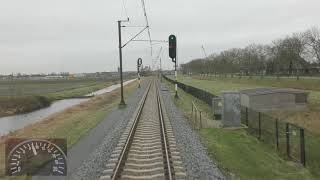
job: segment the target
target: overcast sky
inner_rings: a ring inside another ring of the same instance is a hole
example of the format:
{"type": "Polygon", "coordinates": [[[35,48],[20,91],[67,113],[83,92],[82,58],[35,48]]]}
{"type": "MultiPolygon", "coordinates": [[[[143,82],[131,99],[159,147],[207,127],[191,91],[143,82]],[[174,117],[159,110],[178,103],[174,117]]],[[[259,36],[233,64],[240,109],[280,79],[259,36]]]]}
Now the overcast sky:
{"type": "MultiPolygon", "coordinates": [[[[144,19],[140,0],[8,0],[0,0],[0,74],[7,74],[20,72],[24,73],[57,72],[65,71],[70,72],[82,72],[115,71],[119,64],[118,55],[118,46],[117,19],[125,19],[128,14],[131,22],[126,25],[144,25],[144,19]]],[[[235,47],[243,47],[251,43],[269,43],[273,40],[294,32],[304,31],[312,26],[320,26],[320,0],[314,0],[172,0],[146,0],[147,11],[150,23],[152,38],[158,40],[166,40],[170,34],[176,34],[178,43],[178,59],[180,63],[204,56],[201,48],[203,44],[208,54],[235,47]]],[[[136,70],[136,58],[142,57],[144,65],[151,65],[151,60],[148,43],[140,42],[133,42],[123,49],[124,70],[136,70]]],[[[163,46],[162,60],[164,68],[172,68],[173,64],[168,58],[167,44],[155,44],[154,49],[154,56],[157,56],[159,49],[163,46]]],[[[124,42],[141,29],[139,28],[123,28],[124,42]]],[[[146,32],[139,39],[147,39],[146,32]]]]}

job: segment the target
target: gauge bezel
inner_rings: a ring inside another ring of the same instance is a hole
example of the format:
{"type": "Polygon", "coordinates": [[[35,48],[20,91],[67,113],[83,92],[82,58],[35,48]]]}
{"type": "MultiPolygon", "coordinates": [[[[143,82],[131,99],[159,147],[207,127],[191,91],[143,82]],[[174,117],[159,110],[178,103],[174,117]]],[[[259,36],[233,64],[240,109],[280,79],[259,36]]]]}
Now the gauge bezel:
{"type": "MultiPolygon", "coordinates": [[[[65,165],[65,172],[64,177],[67,173],[67,157],[66,152],[67,154],[67,148],[65,147],[61,148],[56,142],[64,142],[60,145],[62,146],[62,145],[66,146],[66,140],[64,139],[48,139],[34,138],[30,139],[22,138],[12,138],[7,141],[7,145],[8,147],[8,143],[13,142],[20,142],[14,145],[10,145],[14,148],[11,148],[8,154],[7,152],[6,159],[6,172],[7,176],[22,176],[27,174],[23,174],[15,175],[11,173],[10,174],[9,167],[10,167],[9,162],[14,153],[18,150],[20,149],[18,148],[24,145],[25,144],[34,143],[38,142],[37,143],[41,142],[43,143],[50,144],[50,146],[54,146],[54,148],[58,150],[59,154],[60,152],[62,156],[63,157],[66,164],[65,165]]],[[[49,172],[47,173],[51,175],[52,172],[49,172]]],[[[54,159],[53,157],[52,162],[54,159]]],[[[51,162],[51,161],[52,160],[48,161],[51,162]]],[[[5,149],[8,150],[7,148],[5,149]]]]}

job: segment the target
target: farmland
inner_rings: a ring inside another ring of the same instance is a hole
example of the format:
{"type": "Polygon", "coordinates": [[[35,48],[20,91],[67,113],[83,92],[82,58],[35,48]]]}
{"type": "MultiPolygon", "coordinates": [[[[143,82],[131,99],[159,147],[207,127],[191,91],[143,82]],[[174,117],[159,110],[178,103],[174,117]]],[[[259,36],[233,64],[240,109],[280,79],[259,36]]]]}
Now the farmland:
{"type": "Polygon", "coordinates": [[[237,77],[220,77],[208,76],[209,77],[198,76],[190,77],[186,76],[179,76],[178,79],[180,82],[203,89],[216,95],[221,95],[219,94],[223,91],[238,90],[261,87],[272,87],[293,88],[302,89],[306,90],[310,92],[309,99],[309,103],[307,108],[299,111],[280,111],[273,114],[281,119],[285,119],[290,122],[306,128],[315,133],[319,133],[320,124],[318,120],[319,115],[320,101],[320,86],[319,79],[315,78],[302,79],[298,80],[291,78],[281,78],[279,79],[270,77],[261,79],[260,77],[242,77],[241,79],[237,77]]]}
{"type": "MultiPolygon", "coordinates": [[[[309,169],[303,168],[299,164],[288,161],[284,159],[272,148],[266,144],[260,141],[255,137],[248,134],[245,129],[211,128],[206,128],[199,131],[202,142],[205,146],[211,158],[217,161],[218,165],[230,179],[277,179],[281,180],[306,179],[316,179],[315,175],[311,173],[309,169]]],[[[204,119],[213,117],[210,111],[211,108],[204,102],[181,90],[179,90],[179,99],[174,99],[175,104],[181,109],[188,118],[190,118],[191,107],[190,105],[193,100],[197,105],[203,112],[204,119]]],[[[170,87],[172,98],[174,98],[174,86],[168,82],[165,83],[170,87]]],[[[184,82],[187,81],[189,82],[193,80],[191,79],[183,77],[179,77],[179,81],[183,78],[184,82]]],[[[200,80],[195,80],[197,83],[197,87],[202,87],[199,85],[208,84],[208,82],[199,84],[200,80]]],[[[229,88],[230,84],[225,85],[225,86],[220,89],[229,88]]],[[[240,85],[234,88],[241,88],[240,85]]]]}
{"type": "Polygon", "coordinates": [[[80,97],[84,95],[115,83],[113,80],[102,80],[82,79],[80,80],[40,80],[34,81],[24,80],[0,81],[0,116],[4,116],[28,112],[50,105],[53,101],[61,99],[76,97],[80,97]]]}
{"type": "MultiPolygon", "coordinates": [[[[91,129],[95,127],[117,106],[120,99],[120,90],[119,88],[111,92],[103,94],[95,97],[86,102],[72,107],[44,119],[40,122],[27,126],[22,129],[17,130],[7,135],[0,138],[0,179],[3,178],[4,170],[5,152],[4,154],[5,146],[5,141],[9,138],[62,138],[67,139],[67,144],[68,148],[70,148],[84,137],[91,129]]],[[[138,83],[132,82],[126,86],[124,93],[125,97],[129,96],[136,88],[138,83]]],[[[29,179],[31,177],[22,176],[14,179],[29,179]]]]}

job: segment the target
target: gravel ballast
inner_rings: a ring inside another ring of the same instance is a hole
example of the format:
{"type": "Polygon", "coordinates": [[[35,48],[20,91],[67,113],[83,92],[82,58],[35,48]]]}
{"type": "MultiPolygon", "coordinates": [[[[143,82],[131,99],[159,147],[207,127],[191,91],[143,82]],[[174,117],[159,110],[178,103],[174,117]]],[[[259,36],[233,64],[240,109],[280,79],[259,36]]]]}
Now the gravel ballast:
{"type": "Polygon", "coordinates": [[[136,109],[136,106],[142,97],[146,87],[147,83],[143,83],[141,88],[135,91],[130,97],[125,100],[127,105],[125,109],[116,109],[111,113],[110,113],[105,121],[113,122],[113,125],[109,127],[108,133],[104,138],[100,145],[92,152],[88,158],[77,170],[71,177],[70,179],[79,180],[88,180],[86,179],[94,180],[98,180],[102,174],[103,170],[105,170],[105,166],[107,161],[112,153],[114,149],[117,145],[120,138],[127,125],[128,122],[136,109]]]}
{"type": "Polygon", "coordinates": [[[193,130],[184,116],[182,111],[176,107],[172,99],[170,91],[163,83],[161,86],[161,90],[167,112],[170,119],[173,130],[178,148],[179,149],[182,160],[187,171],[187,179],[226,179],[215,163],[211,160],[201,142],[198,133],[193,130]]]}
{"type": "MultiPolygon", "coordinates": [[[[45,177],[44,179],[49,180],[53,179],[62,180],[66,179],[79,180],[98,180],[106,168],[105,166],[113,151],[117,145],[120,138],[126,127],[128,121],[129,121],[137,107],[138,102],[140,101],[145,91],[147,84],[145,80],[141,88],[135,91],[126,99],[127,107],[123,109],[116,108],[96,127],[89,132],[88,135],[83,138],[68,151],[68,177],[45,177]]],[[[226,179],[213,161],[209,157],[205,149],[201,144],[199,135],[191,128],[183,114],[175,105],[173,101],[169,90],[162,84],[161,89],[166,91],[161,91],[167,112],[170,119],[177,145],[182,160],[187,173],[187,179],[199,179],[203,180],[212,179],[226,179]]],[[[32,179],[43,179],[43,177],[36,177],[32,179]]]]}
{"type": "Polygon", "coordinates": [[[33,177],[32,180],[40,180],[44,179],[49,180],[70,180],[68,179],[77,180],[98,180],[102,174],[103,170],[105,170],[105,166],[107,161],[110,157],[120,138],[128,122],[136,109],[137,105],[141,99],[145,91],[147,85],[147,81],[143,81],[141,87],[129,95],[125,100],[127,107],[122,109],[116,108],[111,111],[105,119],[94,128],[88,132],[88,134],[84,137],[71,148],[68,152],[68,175],[65,177],[33,177]]]}

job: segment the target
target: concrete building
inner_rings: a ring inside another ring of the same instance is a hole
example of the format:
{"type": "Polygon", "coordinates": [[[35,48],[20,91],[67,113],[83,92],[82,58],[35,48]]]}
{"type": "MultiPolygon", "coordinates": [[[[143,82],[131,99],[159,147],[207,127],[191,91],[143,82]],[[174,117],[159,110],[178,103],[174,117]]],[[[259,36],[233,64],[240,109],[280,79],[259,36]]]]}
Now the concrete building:
{"type": "Polygon", "coordinates": [[[259,88],[255,89],[249,89],[240,91],[241,97],[240,96],[241,101],[241,105],[253,110],[260,111],[265,111],[285,109],[292,109],[303,108],[307,105],[309,92],[301,90],[296,89],[272,88],[259,88]]]}

